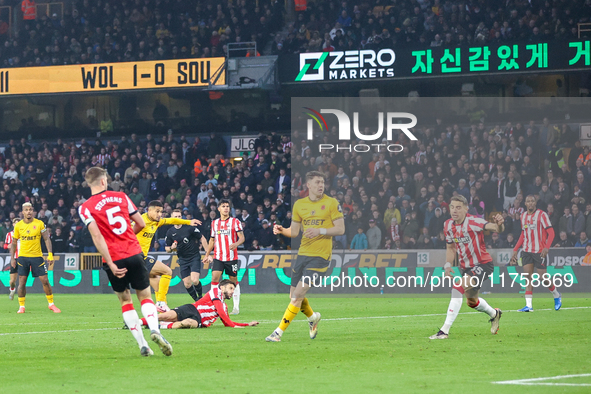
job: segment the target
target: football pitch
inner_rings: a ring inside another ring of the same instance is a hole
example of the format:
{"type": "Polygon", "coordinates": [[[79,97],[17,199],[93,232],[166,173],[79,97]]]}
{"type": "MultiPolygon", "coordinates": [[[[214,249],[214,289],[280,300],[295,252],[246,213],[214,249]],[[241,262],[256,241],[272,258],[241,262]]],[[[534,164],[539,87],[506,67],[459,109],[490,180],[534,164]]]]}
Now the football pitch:
{"type": "MultiPolygon", "coordinates": [[[[130,331],[121,329],[123,324],[119,304],[114,294],[88,295],[56,295],[55,303],[64,313],[54,314],[48,310],[45,296],[38,294],[27,295],[27,313],[17,316],[18,303],[3,294],[0,300],[0,337],[2,353],[2,391],[18,393],[104,393],[108,392],[147,393],[212,391],[234,393],[341,393],[345,392],[456,393],[472,392],[485,393],[591,393],[591,335],[591,298],[563,298],[563,310],[553,311],[553,300],[546,294],[534,298],[535,313],[516,313],[524,304],[522,297],[506,298],[486,296],[490,304],[503,310],[499,334],[491,335],[487,316],[473,311],[464,304],[447,340],[429,340],[428,336],[435,334],[444,321],[449,298],[403,298],[383,296],[349,298],[310,296],[311,307],[323,315],[317,338],[310,341],[305,316],[301,313],[290,326],[279,343],[267,343],[264,339],[277,325],[288,302],[287,295],[242,294],[241,315],[230,317],[237,322],[260,321],[260,326],[238,329],[224,328],[219,319],[211,329],[163,330],[163,335],[173,344],[174,354],[166,358],[150,340],[155,356],[143,359],[130,331]]],[[[190,302],[190,296],[173,294],[167,298],[172,307],[190,302]]]]}

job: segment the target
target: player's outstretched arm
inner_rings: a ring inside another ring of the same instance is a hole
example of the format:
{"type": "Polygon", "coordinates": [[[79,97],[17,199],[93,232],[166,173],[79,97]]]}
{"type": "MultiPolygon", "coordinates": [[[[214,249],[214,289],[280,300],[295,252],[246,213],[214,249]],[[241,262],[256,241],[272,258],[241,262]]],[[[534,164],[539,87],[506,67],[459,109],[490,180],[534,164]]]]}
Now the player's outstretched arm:
{"type": "Polygon", "coordinates": [[[223,302],[218,299],[213,299],[215,300],[212,300],[218,314],[224,325],[224,326],[229,327],[243,327],[250,326],[250,324],[255,322],[247,323],[241,323],[233,322],[230,318],[226,313],[222,303],[223,302]]]}
{"type": "Polygon", "coordinates": [[[495,232],[501,233],[505,230],[504,223],[504,219],[502,215],[498,214],[496,214],[493,219],[494,223],[487,223],[484,228],[484,230],[494,231],[495,232]]]}
{"type": "Polygon", "coordinates": [[[277,225],[274,226],[273,233],[276,235],[280,235],[278,234],[285,236],[289,238],[293,238],[298,236],[300,232],[301,227],[301,223],[293,221],[292,220],[290,227],[288,228],[284,228],[283,226],[277,225]]]}
{"type": "Polygon", "coordinates": [[[109,252],[108,247],[105,240],[100,231],[96,222],[93,221],[88,224],[88,228],[91,235],[94,243],[97,249],[115,276],[120,278],[124,276],[128,269],[117,267],[113,262],[109,252]]]}

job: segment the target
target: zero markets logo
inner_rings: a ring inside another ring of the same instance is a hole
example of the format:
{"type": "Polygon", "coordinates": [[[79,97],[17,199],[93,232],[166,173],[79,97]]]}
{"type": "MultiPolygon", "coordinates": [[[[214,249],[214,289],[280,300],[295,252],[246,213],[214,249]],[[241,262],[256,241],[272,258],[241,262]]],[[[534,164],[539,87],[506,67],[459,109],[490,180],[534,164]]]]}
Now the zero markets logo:
{"type": "MultiPolygon", "coordinates": [[[[393,141],[393,130],[401,130],[410,140],[416,141],[417,139],[409,129],[415,127],[417,123],[417,118],[414,114],[403,112],[378,112],[378,128],[375,134],[362,134],[359,129],[359,112],[353,112],[353,127],[351,127],[351,120],[347,114],[343,111],[335,109],[321,109],[318,111],[308,107],[302,107],[311,112],[303,112],[312,118],[307,120],[307,140],[313,140],[314,120],[319,127],[321,131],[328,131],[328,126],[326,121],[322,114],[332,114],[337,117],[338,125],[338,133],[340,141],[352,141],[351,128],[356,138],[363,141],[375,141],[381,139],[384,131],[384,123],[386,123],[386,141],[393,141]],[[409,123],[394,123],[394,119],[410,119],[409,123]]],[[[372,148],[377,148],[378,153],[383,149],[395,153],[402,152],[404,147],[399,144],[375,143],[369,144],[361,143],[346,145],[320,144],[318,146],[319,152],[326,151],[341,151],[369,152],[372,148]]]]}
{"type": "Polygon", "coordinates": [[[367,79],[376,78],[390,78],[394,77],[394,68],[391,66],[394,64],[396,57],[394,50],[385,48],[377,52],[373,50],[361,50],[303,53],[300,54],[300,61],[299,72],[295,79],[296,82],[303,81],[321,81],[326,79],[325,68],[326,64],[328,68],[328,80],[335,80],[367,79]]]}

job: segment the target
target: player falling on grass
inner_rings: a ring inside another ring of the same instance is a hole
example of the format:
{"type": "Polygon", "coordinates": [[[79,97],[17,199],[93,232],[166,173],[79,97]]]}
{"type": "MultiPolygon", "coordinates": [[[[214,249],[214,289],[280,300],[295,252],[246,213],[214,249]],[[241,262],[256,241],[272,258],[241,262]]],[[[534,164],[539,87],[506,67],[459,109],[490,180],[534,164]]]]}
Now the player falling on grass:
{"type": "MultiPolygon", "coordinates": [[[[166,242],[166,251],[170,253],[176,251],[178,256],[178,262],[183,283],[190,296],[196,301],[202,297],[202,286],[200,282],[201,267],[202,265],[199,244],[200,242],[204,249],[207,250],[207,242],[197,227],[182,225],[175,225],[167,231],[165,240],[166,242]]],[[[171,213],[171,218],[177,219],[181,219],[181,211],[176,209],[171,213]]]]}
{"type": "Polygon", "coordinates": [[[234,322],[229,318],[227,306],[223,300],[232,298],[235,287],[232,281],[225,279],[220,282],[218,286],[212,287],[205,296],[195,303],[182,305],[167,312],[159,314],[158,318],[161,322],[160,328],[165,329],[194,328],[205,328],[210,326],[220,317],[225,327],[239,328],[249,326],[255,326],[259,324],[257,321],[246,323],[238,323],[234,322]]]}
{"type": "Polygon", "coordinates": [[[557,312],[562,306],[561,295],[550,280],[543,280],[546,273],[547,259],[548,252],[555,235],[549,217],[546,212],[536,209],[536,201],[534,195],[527,195],[525,202],[527,210],[521,216],[521,222],[522,232],[518,241],[514,248],[511,264],[516,265],[519,248],[523,245],[523,250],[521,255],[523,268],[524,269],[523,276],[526,281],[526,290],[525,294],[526,306],[519,310],[519,312],[533,312],[533,306],[532,302],[533,294],[532,276],[535,267],[543,285],[551,292],[554,298],[554,307],[557,312]]]}
{"type": "Polygon", "coordinates": [[[178,218],[162,218],[163,204],[157,200],[149,202],[147,212],[141,215],[145,223],[145,227],[136,235],[139,242],[144,258],[144,262],[149,274],[151,284],[154,289],[157,303],[156,305],[160,313],[169,310],[166,301],[169,287],[172,276],[172,271],[170,267],[163,263],[148,255],[152,245],[154,236],[159,227],[166,225],[187,225],[196,226],[202,223],[198,219],[186,220],[178,218]]]}
{"type": "MultiPolygon", "coordinates": [[[[16,264],[14,268],[12,264],[10,265],[9,282],[9,300],[13,300],[16,292],[16,288],[18,273],[18,269],[16,264]]],[[[4,248],[10,250],[13,240],[14,230],[6,235],[5,243],[4,248]]],[[[16,240],[17,245],[15,254],[15,258],[18,264],[18,259],[20,240],[16,240]]],[[[21,220],[15,217],[12,221],[13,227],[21,220]]]]}
{"type": "Polygon", "coordinates": [[[143,335],[139,318],[137,313],[134,309],[129,286],[136,290],[137,297],[141,304],[141,310],[151,330],[150,336],[152,340],[158,344],[162,352],[169,357],[172,353],[172,347],[160,333],[157,315],[157,310],[151,298],[149,276],[144,264],[144,257],[138,241],[135,235],[145,226],[145,222],[134,205],[124,192],[107,191],[107,171],[99,167],[92,167],[85,173],[85,179],[91,190],[92,196],[79,207],[79,216],[88,228],[97,249],[103,258],[104,267],[112,287],[121,303],[124,321],[139,345],[141,356],[151,356],[153,353],[143,335]],[[134,221],[132,230],[130,219],[134,221]]]}
{"type": "Polygon", "coordinates": [[[504,218],[498,214],[494,217],[494,223],[490,223],[483,219],[467,215],[468,209],[468,203],[465,197],[458,195],[451,198],[450,209],[451,218],[444,223],[444,231],[447,244],[445,270],[446,275],[452,276],[451,265],[457,254],[462,272],[462,279],[461,284],[455,284],[452,289],[452,297],[448,308],[446,321],[437,334],[431,336],[430,339],[447,339],[449,331],[461,308],[463,294],[467,299],[467,303],[471,308],[489,315],[491,324],[491,331],[493,335],[497,333],[502,312],[499,308],[492,308],[484,299],[479,297],[479,290],[484,282],[494,270],[492,259],[485,246],[483,231],[493,231],[501,233],[504,229],[504,218]]]}
{"type": "Polygon", "coordinates": [[[308,317],[311,339],[315,338],[317,334],[318,324],[321,318],[320,313],[313,311],[307,299],[306,294],[315,278],[326,273],[331,261],[332,251],[332,237],[344,234],[345,228],[342,210],[337,200],[324,194],[325,178],[323,173],[316,171],[306,173],[306,185],[309,191],[308,197],[296,201],[294,205],[291,225],[288,229],[278,225],[274,225],[274,234],[279,234],[292,238],[297,237],[302,228],[303,236],[295,263],[292,267],[290,295],[291,300],[278,327],[265,340],[269,342],[279,342],[284,332],[300,310],[308,317]]]}
{"type": "Polygon", "coordinates": [[[230,280],[235,284],[235,289],[233,293],[233,307],[232,314],[239,314],[240,294],[240,289],[237,277],[239,264],[238,257],[237,248],[244,243],[245,239],[241,222],[238,219],[230,217],[230,202],[224,199],[219,202],[218,210],[220,214],[220,218],[213,220],[211,227],[211,235],[208,246],[206,250],[204,258],[213,263],[211,285],[213,287],[217,287],[224,271],[228,275],[230,280]],[[210,256],[211,251],[215,249],[213,257],[210,256]]]}
{"type": "Polygon", "coordinates": [[[48,270],[47,265],[51,268],[54,262],[50,237],[46,230],[45,225],[42,221],[34,218],[34,211],[31,203],[26,202],[22,206],[23,220],[19,221],[14,227],[14,231],[11,247],[11,265],[13,268],[17,267],[19,279],[18,294],[19,309],[17,313],[25,313],[26,282],[30,271],[35,279],[37,276],[41,282],[49,304],[48,308],[55,313],[62,313],[54,304],[54,299],[51,287],[48,280],[48,270]],[[48,251],[47,258],[47,263],[44,260],[41,245],[41,239],[42,237],[48,251]],[[16,258],[17,244],[19,245],[19,251],[18,262],[16,258]]]}

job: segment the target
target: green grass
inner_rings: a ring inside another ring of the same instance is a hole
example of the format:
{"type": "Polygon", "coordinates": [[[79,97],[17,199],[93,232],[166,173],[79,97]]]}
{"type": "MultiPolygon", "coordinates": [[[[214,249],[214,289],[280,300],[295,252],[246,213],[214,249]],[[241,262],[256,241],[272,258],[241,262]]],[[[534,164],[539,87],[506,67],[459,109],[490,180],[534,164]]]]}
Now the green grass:
{"type": "MultiPolygon", "coordinates": [[[[116,295],[56,295],[56,303],[64,313],[57,315],[49,312],[44,296],[35,294],[27,296],[27,313],[17,316],[18,303],[2,295],[0,302],[0,334],[2,369],[2,392],[27,393],[105,393],[109,392],[144,393],[218,391],[233,393],[289,393],[293,392],[336,393],[351,392],[448,393],[452,392],[505,393],[589,393],[590,386],[531,386],[497,385],[490,382],[562,375],[591,373],[590,357],[591,351],[591,298],[565,298],[563,311],[552,311],[552,299],[546,296],[534,298],[535,313],[511,313],[523,305],[523,298],[496,298],[487,295],[490,305],[504,309],[499,335],[492,336],[487,318],[464,305],[448,340],[431,341],[427,338],[441,326],[449,300],[445,298],[394,298],[385,296],[369,298],[331,298],[310,296],[311,306],[323,316],[317,339],[310,341],[304,315],[300,314],[285,333],[281,343],[267,343],[263,340],[276,326],[288,302],[287,295],[242,295],[241,315],[231,317],[239,322],[262,321],[258,327],[239,329],[224,328],[219,321],[210,329],[162,331],[174,347],[173,357],[164,357],[151,341],[155,357],[142,358],[131,333],[121,329],[122,319],[116,295]]],[[[169,305],[176,306],[189,301],[188,295],[169,295],[169,305]]],[[[591,377],[550,381],[566,383],[591,384],[591,377]]]]}

